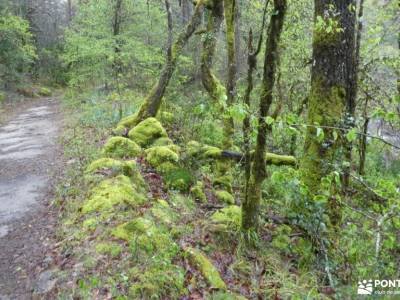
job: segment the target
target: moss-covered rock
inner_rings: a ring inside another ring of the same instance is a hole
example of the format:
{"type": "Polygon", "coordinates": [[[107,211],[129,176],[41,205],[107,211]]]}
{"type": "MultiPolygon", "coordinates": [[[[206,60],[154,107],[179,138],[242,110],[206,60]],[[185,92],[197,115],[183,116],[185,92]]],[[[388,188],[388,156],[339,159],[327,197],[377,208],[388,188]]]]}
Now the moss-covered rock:
{"type": "Polygon", "coordinates": [[[53,94],[52,93],[51,90],[45,87],[41,87],[38,91],[38,93],[40,96],[49,97],[53,94]]]}
{"type": "Polygon", "coordinates": [[[205,278],[212,288],[226,290],[226,285],[220,276],[219,272],[216,268],[205,255],[200,250],[193,248],[189,247],[184,250],[186,255],[188,259],[192,264],[196,266],[204,278],[205,278]]]}
{"type": "MultiPolygon", "coordinates": [[[[222,176],[220,176],[214,179],[213,184],[215,188],[227,191],[230,193],[232,193],[232,186],[233,176],[229,173],[222,176]]],[[[221,165],[221,162],[218,163],[221,165]]]]}
{"type": "Polygon", "coordinates": [[[179,160],[179,155],[175,152],[168,146],[155,146],[157,147],[153,147],[146,150],[146,158],[150,165],[159,171],[163,171],[165,172],[167,170],[161,170],[160,165],[161,165],[168,162],[174,164],[176,164],[179,160]]]}
{"type": "Polygon", "coordinates": [[[87,167],[86,172],[90,174],[109,171],[113,175],[119,174],[123,174],[127,176],[131,176],[137,171],[137,167],[135,162],[133,161],[122,161],[110,158],[102,158],[94,161],[87,167]]]}
{"type": "Polygon", "coordinates": [[[82,209],[82,213],[99,212],[105,213],[110,212],[118,205],[137,206],[143,204],[146,200],[145,196],[136,191],[129,177],[120,174],[119,176],[104,180],[97,186],[92,189],[89,199],[84,202],[82,209]]]}
{"type": "Polygon", "coordinates": [[[210,218],[213,230],[216,231],[236,231],[240,229],[241,225],[241,208],[236,205],[232,205],[223,208],[215,212],[210,218]]]}
{"type": "Polygon", "coordinates": [[[134,141],[142,147],[147,147],[151,145],[156,139],[168,137],[165,130],[159,121],[155,118],[148,118],[141,122],[136,126],[130,130],[128,135],[130,139],[134,141]]]}
{"type": "Polygon", "coordinates": [[[173,141],[170,138],[166,137],[161,137],[163,138],[159,138],[154,141],[151,145],[151,147],[158,146],[169,146],[173,145],[173,141]]]}
{"type": "Polygon", "coordinates": [[[195,185],[190,189],[190,192],[192,196],[194,199],[204,203],[207,202],[207,198],[204,192],[204,186],[202,181],[197,181],[195,185]]]}
{"type": "Polygon", "coordinates": [[[139,234],[147,234],[152,235],[155,230],[154,223],[150,220],[145,218],[139,217],[141,218],[137,218],[132,221],[124,223],[116,227],[112,232],[112,233],[115,237],[119,238],[128,242],[132,240],[135,235],[139,234]]]}
{"type": "Polygon", "coordinates": [[[219,190],[215,192],[216,198],[221,202],[228,204],[234,204],[235,202],[235,200],[231,193],[227,192],[229,191],[221,190],[219,190]]]}
{"type": "Polygon", "coordinates": [[[221,156],[222,150],[217,147],[201,144],[199,142],[195,141],[190,141],[187,145],[187,150],[188,154],[192,156],[196,156],[204,158],[220,158],[221,156]]]}
{"type": "Polygon", "coordinates": [[[122,137],[111,137],[106,143],[103,148],[103,154],[110,157],[117,158],[122,158],[135,157],[141,154],[142,150],[140,146],[133,141],[129,139],[122,137]]]}
{"type": "Polygon", "coordinates": [[[122,118],[115,129],[113,129],[113,133],[116,135],[125,135],[126,132],[129,132],[129,129],[133,127],[136,123],[137,117],[136,115],[132,115],[122,118]]]}

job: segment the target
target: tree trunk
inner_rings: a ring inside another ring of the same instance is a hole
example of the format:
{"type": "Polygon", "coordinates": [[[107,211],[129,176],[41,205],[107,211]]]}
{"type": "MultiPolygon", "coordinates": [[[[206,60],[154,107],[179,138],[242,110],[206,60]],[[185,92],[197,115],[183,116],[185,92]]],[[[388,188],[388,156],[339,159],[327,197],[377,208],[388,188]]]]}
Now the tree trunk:
{"type": "MultiPolygon", "coordinates": [[[[346,107],[345,126],[350,129],[355,127],[355,116],[358,85],[358,70],[360,58],[360,46],[362,30],[362,23],[364,0],[360,0],[358,15],[358,26],[355,34],[355,15],[352,16],[352,19],[344,29],[344,34],[346,37],[345,43],[348,48],[347,62],[346,63],[348,67],[348,77],[346,91],[346,107]]],[[[348,165],[344,167],[343,188],[345,191],[349,185],[352,160],[352,151],[353,147],[352,142],[345,139],[344,141],[345,145],[344,149],[345,159],[348,163],[348,165]]],[[[354,10],[356,9],[356,4],[353,0],[354,10]]]]}
{"type": "Polygon", "coordinates": [[[265,155],[266,153],[266,138],[268,125],[265,120],[268,115],[269,110],[273,100],[272,94],[275,82],[275,76],[278,57],[278,46],[283,26],[287,3],[286,0],[274,0],[274,9],[275,13],[271,16],[270,23],[268,27],[268,36],[266,46],[262,87],[262,91],[260,99],[260,111],[258,125],[257,143],[252,166],[251,175],[248,191],[248,195],[246,196],[242,206],[242,227],[246,230],[257,229],[259,208],[261,200],[261,192],[262,184],[266,177],[265,155]]]}
{"type": "MultiPolygon", "coordinates": [[[[346,108],[346,99],[348,99],[348,85],[349,73],[354,71],[351,58],[354,52],[354,37],[354,31],[355,15],[354,10],[348,8],[354,4],[354,0],[315,0],[315,7],[313,45],[313,58],[311,84],[311,91],[308,101],[308,116],[307,123],[340,128],[346,108]]],[[[304,156],[301,162],[301,169],[303,180],[307,187],[311,197],[319,195],[321,180],[335,170],[335,165],[343,162],[339,151],[341,142],[335,138],[334,129],[324,129],[324,135],[322,142],[317,135],[317,128],[308,126],[305,143],[304,156]]],[[[341,215],[339,205],[333,197],[329,204],[329,214],[331,223],[337,225],[340,221],[341,215]]]]}
{"type": "Polygon", "coordinates": [[[119,129],[124,128],[130,128],[136,125],[143,120],[147,118],[156,116],[166,89],[172,76],[172,75],[176,68],[177,61],[188,41],[195,31],[197,27],[201,24],[204,0],[199,0],[196,5],[194,13],[192,16],[190,21],[182,32],[178,35],[171,48],[167,50],[167,59],[161,73],[158,81],[150,91],[136,116],[133,118],[127,118],[121,121],[119,125],[119,129]]]}

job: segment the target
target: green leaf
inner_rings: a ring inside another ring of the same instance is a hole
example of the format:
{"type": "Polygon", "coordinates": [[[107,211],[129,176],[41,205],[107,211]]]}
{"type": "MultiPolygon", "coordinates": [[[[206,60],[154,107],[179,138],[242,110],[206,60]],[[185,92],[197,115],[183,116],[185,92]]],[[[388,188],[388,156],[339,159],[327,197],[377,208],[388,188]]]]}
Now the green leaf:
{"type": "Polygon", "coordinates": [[[265,120],[268,125],[272,125],[275,121],[272,117],[268,116],[265,118],[265,120]]]}
{"type": "Polygon", "coordinates": [[[356,128],[352,128],[352,129],[348,131],[346,135],[346,139],[350,142],[354,142],[352,141],[356,140],[357,136],[357,130],[356,128]]]}

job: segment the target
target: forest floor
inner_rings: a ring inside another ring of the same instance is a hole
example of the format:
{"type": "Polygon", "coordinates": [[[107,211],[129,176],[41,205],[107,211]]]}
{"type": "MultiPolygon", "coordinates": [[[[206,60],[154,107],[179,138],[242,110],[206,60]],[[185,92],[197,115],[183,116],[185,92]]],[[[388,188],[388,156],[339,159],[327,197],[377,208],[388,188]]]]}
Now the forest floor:
{"type": "Polygon", "coordinates": [[[52,277],[52,270],[53,260],[52,249],[55,239],[56,210],[52,204],[56,183],[61,173],[62,152],[57,140],[62,127],[62,120],[57,97],[50,97],[24,101],[12,106],[6,106],[2,113],[3,117],[0,127],[0,299],[30,299],[36,294],[37,298],[41,298],[40,294],[46,293],[55,283],[52,277]]]}

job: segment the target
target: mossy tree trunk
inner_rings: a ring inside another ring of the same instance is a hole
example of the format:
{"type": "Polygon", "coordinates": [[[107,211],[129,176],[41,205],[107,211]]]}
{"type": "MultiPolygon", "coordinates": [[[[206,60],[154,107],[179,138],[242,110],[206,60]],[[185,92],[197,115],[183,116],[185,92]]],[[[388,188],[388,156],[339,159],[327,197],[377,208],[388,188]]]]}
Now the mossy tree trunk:
{"type": "Polygon", "coordinates": [[[266,171],[266,164],[265,160],[266,148],[266,137],[268,129],[268,125],[266,122],[266,118],[273,100],[273,91],[275,83],[275,76],[278,57],[278,47],[284,22],[284,17],[286,12],[287,4],[286,0],[274,0],[274,9],[275,13],[271,15],[270,23],[268,27],[264,65],[264,71],[262,85],[262,91],[260,99],[260,109],[258,123],[257,143],[252,165],[250,182],[245,199],[242,205],[242,228],[245,230],[257,229],[259,209],[262,195],[261,190],[263,182],[267,176],[266,171]]]}
{"type": "MultiPolygon", "coordinates": [[[[209,9],[208,14],[207,29],[203,39],[203,46],[201,58],[201,64],[202,82],[204,87],[210,96],[215,102],[223,117],[224,135],[222,143],[223,148],[228,150],[232,148],[233,144],[233,140],[234,126],[233,119],[225,114],[226,108],[232,105],[235,100],[236,76],[235,26],[236,12],[236,0],[215,0],[208,2],[207,8],[209,9]],[[215,75],[212,70],[212,66],[216,48],[217,37],[224,19],[224,14],[226,23],[226,34],[228,58],[228,78],[226,88],[215,75]]],[[[215,186],[232,194],[232,188],[231,161],[228,159],[223,159],[216,162],[216,166],[217,172],[215,182],[215,186]]]]}
{"type": "MultiPolygon", "coordinates": [[[[325,126],[323,139],[317,136],[317,127],[308,127],[305,143],[304,156],[301,161],[301,171],[303,180],[307,187],[311,197],[319,195],[321,180],[335,170],[335,165],[340,164],[343,159],[340,139],[334,129],[330,129],[325,127],[341,127],[343,118],[346,111],[346,103],[348,88],[349,73],[353,67],[351,60],[353,46],[349,46],[350,40],[355,41],[350,35],[354,35],[354,21],[355,15],[352,7],[354,0],[315,0],[312,71],[310,95],[308,101],[308,113],[307,124],[325,126]]],[[[329,201],[329,216],[332,224],[338,224],[341,218],[340,207],[336,197],[332,197],[329,201]]]]}
{"type": "Polygon", "coordinates": [[[150,91],[136,116],[135,121],[130,125],[135,126],[140,122],[147,118],[156,116],[161,104],[165,91],[176,68],[177,62],[185,46],[190,38],[201,23],[204,3],[204,0],[198,0],[194,12],[189,22],[173,43],[167,48],[167,59],[161,73],[158,81],[150,91]]]}
{"type": "MultiPolygon", "coordinates": [[[[247,48],[248,48],[247,61],[248,66],[247,75],[247,86],[245,94],[243,99],[243,103],[249,110],[251,103],[251,95],[254,88],[254,81],[253,83],[254,72],[257,66],[257,57],[260,52],[262,44],[263,37],[266,20],[266,15],[269,2],[270,1],[266,1],[264,9],[261,30],[260,36],[258,42],[256,50],[254,49],[253,42],[253,33],[251,28],[249,32],[247,48]]],[[[247,202],[247,198],[249,193],[249,186],[251,174],[251,143],[250,138],[251,134],[250,113],[248,112],[245,117],[243,121],[243,146],[245,158],[245,187],[243,195],[244,195],[244,202],[247,202]]]]}
{"type": "MultiPolygon", "coordinates": [[[[363,24],[362,23],[364,4],[364,0],[359,0],[358,21],[357,30],[356,27],[356,1],[352,0],[350,5],[352,5],[350,14],[347,15],[348,19],[344,28],[343,34],[345,37],[344,42],[348,50],[346,53],[346,63],[348,71],[347,74],[348,78],[346,88],[346,107],[345,126],[349,129],[354,128],[355,126],[358,85],[358,73],[360,58],[360,47],[363,24]]],[[[345,139],[344,149],[345,159],[348,163],[344,168],[343,173],[343,189],[345,192],[350,183],[350,176],[352,161],[352,155],[353,143],[345,139]]]]}

